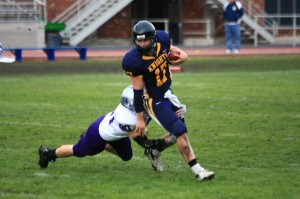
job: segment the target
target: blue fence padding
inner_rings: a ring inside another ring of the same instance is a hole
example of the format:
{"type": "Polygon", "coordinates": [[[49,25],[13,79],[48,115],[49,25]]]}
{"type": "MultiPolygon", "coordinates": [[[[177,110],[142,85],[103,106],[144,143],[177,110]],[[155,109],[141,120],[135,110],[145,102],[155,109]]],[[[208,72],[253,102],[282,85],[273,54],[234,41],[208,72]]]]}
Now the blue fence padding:
{"type": "Polygon", "coordinates": [[[11,50],[15,56],[16,57],[16,61],[21,62],[22,62],[22,49],[13,49],[15,50],[11,50]]]}
{"type": "Polygon", "coordinates": [[[87,48],[85,47],[59,47],[51,48],[53,47],[48,47],[46,48],[41,49],[39,48],[15,48],[5,49],[3,50],[8,50],[12,52],[15,56],[17,62],[22,62],[23,58],[22,55],[22,51],[27,50],[42,50],[46,53],[48,61],[55,61],[55,51],[62,50],[75,50],[79,55],[79,59],[82,60],[87,60],[87,48]]]}

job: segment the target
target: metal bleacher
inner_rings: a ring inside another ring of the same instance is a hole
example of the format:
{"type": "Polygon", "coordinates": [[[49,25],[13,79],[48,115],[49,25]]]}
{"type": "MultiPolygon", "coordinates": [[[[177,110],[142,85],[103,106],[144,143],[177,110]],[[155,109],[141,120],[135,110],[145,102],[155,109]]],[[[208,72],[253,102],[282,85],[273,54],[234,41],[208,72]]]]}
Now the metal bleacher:
{"type": "Polygon", "coordinates": [[[46,56],[49,61],[55,61],[55,51],[62,50],[74,50],[78,53],[80,60],[86,60],[87,56],[87,49],[84,47],[47,47],[45,43],[45,27],[47,20],[47,13],[46,0],[24,0],[20,1],[14,0],[0,0],[0,22],[1,26],[0,35],[0,40],[3,46],[5,51],[11,51],[15,56],[16,62],[22,62],[23,58],[22,53],[25,51],[36,51],[40,50],[44,51],[46,56]]]}
{"type": "Polygon", "coordinates": [[[0,22],[1,26],[0,37],[3,46],[10,48],[21,47],[45,47],[45,39],[44,27],[46,19],[46,0],[24,0],[20,1],[12,0],[0,0],[0,22]]]}
{"type": "Polygon", "coordinates": [[[97,30],[100,26],[104,24],[121,10],[131,3],[134,0],[78,0],[68,7],[65,11],[61,13],[52,20],[52,22],[57,22],[64,23],[67,27],[63,30],[59,32],[63,40],[63,42],[68,44],[72,46],[75,46],[81,42],[87,37],[97,30]]]}

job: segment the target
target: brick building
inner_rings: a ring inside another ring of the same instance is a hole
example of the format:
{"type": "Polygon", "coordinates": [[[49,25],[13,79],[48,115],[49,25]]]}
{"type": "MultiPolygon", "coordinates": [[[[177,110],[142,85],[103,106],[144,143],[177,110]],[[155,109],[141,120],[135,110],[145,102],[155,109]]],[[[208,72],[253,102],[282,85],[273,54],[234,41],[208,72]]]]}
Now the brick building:
{"type": "MultiPolygon", "coordinates": [[[[146,19],[150,21],[155,25],[157,29],[163,29],[169,32],[172,38],[174,43],[179,44],[187,44],[187,45],[195,43],[207,45],[213,44],[213,33],[207,31],[207,25],[212,30],[213,26],[211,24],[207,24],[207,16],[212,13],[215,21],[221,25],[222,5],[216,1],[216,8],[212,8],[203,1],[199,0],[146,0],[138,1],[136,0],[131,2],[97,29],[97,30],[87,37],[81,44],[94,45],[122,44],[126,45],[130,44],[132,27],[135,22],[141,19],[146,19]]],[[[48,21],[52,20],[60,13],[73,3],[77,3],[77,0],[68,0],[63,3],[59,0],[49,0],[47,5],[48,9],[48,21]]],[[[223,30],[219,30],[218,34],[221,38],[223,34],[223,30]]]]}
{"type": "MultiPolygon", "coordinates": [[[[188,46],[205,45],[224,44],[224,30],[222,18],[223,4],[225,0],[62,0],[21,0],[12,2],[26,2],[24,1],[44,2],[46,23],[62,23],[66,25],[65,30],[58,32],[64,45],[70,45],[74,46],[83,45],[87,46],[120,45],[131,45],[131,29],[135,22],[142,19],[146,19],[150,21],[159,29],[166,30],[172,37],[173,43],[188,46]]],[[[279,44],[299,43],[300,7],[300,0],[240,0],[243,5],[245,13],[241,25],[243,43],[258,43],[279,44]]],[[[30,28],[24,28],[22,35],[26,35],[29,29],[32,36],[36,29],[37,35],[35,38],[42,37],[42,28],[31,25],[30,28]]],[[[13,35],[11,31],[9,34],[0,32],[0,34],[13,35]]],[[[42,43],[43,37],[38,41],[42,43]]],[[[16,29],[20,29],[19,25],[16,29]]],[[[23,46],[29,45],[28,43],[23,46]]]]}

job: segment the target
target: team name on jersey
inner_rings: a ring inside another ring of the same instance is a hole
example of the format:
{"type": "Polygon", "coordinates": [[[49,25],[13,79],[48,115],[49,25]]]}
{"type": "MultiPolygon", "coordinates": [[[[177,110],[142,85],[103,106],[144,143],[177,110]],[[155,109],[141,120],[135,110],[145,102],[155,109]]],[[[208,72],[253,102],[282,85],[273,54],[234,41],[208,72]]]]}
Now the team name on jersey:
{"type": "Polygon", "coordinates": [[[155,70],[156,68],[160,67],[160,66],[164,68],[166,66],[167,62],[167,58],[168,56],[166,52],[164,52],[164,53],[159,56],[159,57],[154,60],[148,68],[148,71],[151,72],[155,70]]]}

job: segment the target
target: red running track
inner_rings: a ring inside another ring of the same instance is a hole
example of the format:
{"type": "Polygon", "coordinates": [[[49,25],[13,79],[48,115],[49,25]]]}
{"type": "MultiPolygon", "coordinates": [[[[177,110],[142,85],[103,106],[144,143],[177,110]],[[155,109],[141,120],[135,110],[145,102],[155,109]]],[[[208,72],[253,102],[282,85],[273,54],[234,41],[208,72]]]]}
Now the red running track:
{"type": "MultiPolygon", "coordinates": [[[[248,56],[271,55],[279,55],[298,54],[300,57],[300,47],[269,47],[248,47],[242,48],[239,54],[225,54],[225,48],[221,47],[190,47],[192,48],[186,47],[180,47],[190,56],[206,57],[211,56],[248,56]]],[[[121,58],[130,48],[126,49],[123,46],[122,49],[89,49],[88,47],[87,54],[87,59],[103,58],[110,57],[117,57],[121,58]]],[[[47,60],[46,54],[41,50],[24,50],[22,54],[24,60],[47,60]]],[[[56,60],[65,59],[79,59],[78,52],[70,50],[71,51],[56,51],[55,54],[56,60]]],[[[8,51],[4,51],[2,55],[7,56],[13,57],[14,55],[8,51]]]]}

